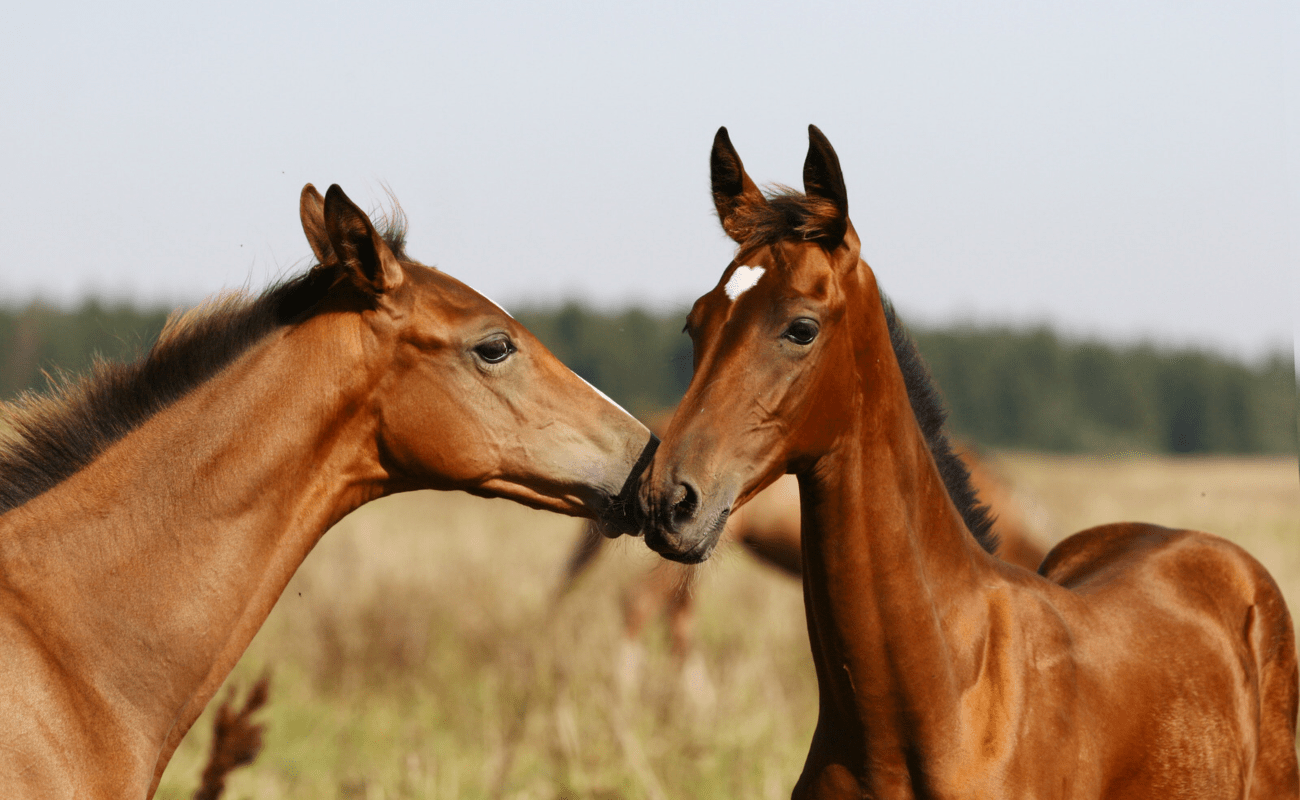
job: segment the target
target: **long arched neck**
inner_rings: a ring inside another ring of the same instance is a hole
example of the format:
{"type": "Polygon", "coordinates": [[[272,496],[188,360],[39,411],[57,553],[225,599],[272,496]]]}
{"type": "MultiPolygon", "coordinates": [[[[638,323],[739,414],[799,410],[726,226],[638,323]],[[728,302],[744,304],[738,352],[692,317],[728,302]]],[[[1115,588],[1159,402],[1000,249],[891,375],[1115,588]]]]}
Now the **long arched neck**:
{"type": "Polygon", "coordinates": [[[372,421],[364,411],[368,392],[360,332],[320,317],[270,334],[232,364],[108,448],[99,458],[58,486],[0,518],[0,575],[28,621],[91,717],[104,721],[92,735],[106,737],[152,777],[237,661],[303,559],[326,529],[353,509],[383,492],[372,421]]]}
{"type": "Polygon", "coordinates": [[[805,605],[821,696],[821,728],[831,724],[842,746],[876,764],[894,763],[903,775],[912,756],[904,740],[950,732],[962,688],[971,679],[984,606],[979,595],[998,576],[992,560],[966,528],[931,457],[929,447],[910,406],[904,378],[893,352],[879,294],[870,280],[865,299],[871,312],[857,317],[854,342],[871,345],[857,348],[855,384],[846,428],[833,447],[799,475],[801,493],[805,605]]]}

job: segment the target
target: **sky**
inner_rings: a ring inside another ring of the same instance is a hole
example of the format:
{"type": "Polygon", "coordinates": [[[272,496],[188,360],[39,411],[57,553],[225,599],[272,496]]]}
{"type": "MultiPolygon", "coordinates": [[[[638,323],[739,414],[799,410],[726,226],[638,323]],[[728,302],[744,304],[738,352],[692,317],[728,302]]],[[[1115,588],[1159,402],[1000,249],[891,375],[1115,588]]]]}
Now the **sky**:
{"type": "Polygon", "coordinates": [[[1207,347],[1246,359],[1293,346],[1300,302],[1300,5],[1289,2],[905,3],[463,3],[232,2],[218,3],[21,3],[7,10],[0,42],[0,306],[42,300],[69,305],[95,294],[147,303],[186,304],[223,289],[262,286],[307,265],[296,200],[304,183],[338,184],[364,208],[379,207],[392,191],[410,219],[409,254],[465,280],[508,308],[579,298],[610,309],[632,304],[679,310],[713,286],[732,254],[709,200],[708,153],[715,130],[725,124],[753,179],[800,186],[808,123],[817,123],[838,151],[864,256],[907,320],[926,323],[1052,324],[1069,335],[1207,347]]]}

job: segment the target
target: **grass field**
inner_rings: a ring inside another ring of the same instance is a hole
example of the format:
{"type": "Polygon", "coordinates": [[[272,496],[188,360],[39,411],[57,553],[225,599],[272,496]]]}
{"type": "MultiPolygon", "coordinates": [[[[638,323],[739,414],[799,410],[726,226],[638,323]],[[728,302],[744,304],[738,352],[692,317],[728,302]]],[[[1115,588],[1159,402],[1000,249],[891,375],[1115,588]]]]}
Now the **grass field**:
{"type": "MultiPolygon", "coordinates": [[[[721,553],[706,564],[699,588],[699,651],[709,682],[683,678],[666,651],[663,633],[651,635],[639,681],[621,680],[621,587],[656,559],[637,539],[617,542],[571,594],[557,602],[551,593],[579,527],[575,520],[457,494],[418,493],[381,500],[355,513],[329,532],[298,573],[231,679],[246,687],[265,669],[274,670],[265,749],[256,764],[231,776],[227,798],[648,798],[786,798],[799,772],[815,720],[816,693],[798,587],[735,551],[721,553]]],[[[1242,544],[1270,568],[1295,610],[1300,599],[1300,479],[1295,458],[1070,457],[1008,453],[998,459],[1047,544],[1090,525],[1127,518],[1209,530],[1242,544]]],[[[182,745],[164,778],[159,798],[187,798],[196,786],[211,731],[206,714],[182,745]]]]}

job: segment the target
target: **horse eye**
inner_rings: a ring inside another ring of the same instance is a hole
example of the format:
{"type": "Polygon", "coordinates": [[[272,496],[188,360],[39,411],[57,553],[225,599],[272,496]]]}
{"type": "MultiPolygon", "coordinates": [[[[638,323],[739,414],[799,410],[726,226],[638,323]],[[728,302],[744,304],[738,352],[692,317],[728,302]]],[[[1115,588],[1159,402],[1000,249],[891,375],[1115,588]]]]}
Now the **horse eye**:
{"type": "Polygon", "coordinates": [[[797,344],[805,346],[811,344],[819,333],[819,327],[812,319],[800,318],[792,322],[783,335],[783,337],[797,344]]]}
{"type": "Polygon", "coordinates": [[[484,362],[495,364],[503,361],[516,350],[512,342],[507,338],[502,336],[484,342],[474,347],[474,351],[484,362]]]}

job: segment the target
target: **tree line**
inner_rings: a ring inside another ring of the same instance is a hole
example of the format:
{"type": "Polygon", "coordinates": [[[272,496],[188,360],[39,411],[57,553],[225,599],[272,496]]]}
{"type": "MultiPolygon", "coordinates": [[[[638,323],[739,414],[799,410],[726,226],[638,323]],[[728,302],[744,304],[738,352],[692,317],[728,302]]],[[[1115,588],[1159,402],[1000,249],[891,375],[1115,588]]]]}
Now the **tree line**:
{"type": "MultiPolygon", "coordinates": [[[[940,328],[912,327],[912,333],[949,408],[951,428],[964,438],[986,446],[1065,452],[1240,453],[1295,453],[1297,433],[1295,369],[1290,354],[1280,353],[1252,365],[1206,351],[1070,340],[1043,326],[1031,329],[965,325],[940,328]]],[[[642,418],[672,407],[684,392],[692,373],[691,342],[681,331],[684,313],[642,310],[600,311],[576,302],[556,308],[533,308],[515,312],[518,319],[573,370],[642,418]]],[[[146,350],[163,326],[167,311],[89,301],[70,311],[35,302],[22,309],[0,309],[0,398],[10,400],[23,391],[44,389],[47,373],[85,371],[96,354],[113,359],[133,358],[146,350]]]]}

